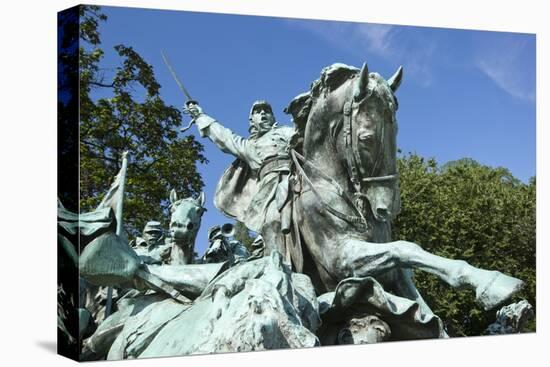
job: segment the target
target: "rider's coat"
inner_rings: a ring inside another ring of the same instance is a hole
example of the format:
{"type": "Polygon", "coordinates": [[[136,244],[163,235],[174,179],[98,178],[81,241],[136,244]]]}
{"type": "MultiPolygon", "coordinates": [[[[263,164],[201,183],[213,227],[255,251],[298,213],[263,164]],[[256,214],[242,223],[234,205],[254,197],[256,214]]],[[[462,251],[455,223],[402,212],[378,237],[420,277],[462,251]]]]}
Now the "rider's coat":
{"type": "MultiPolygon", "coordinates": [[[[280,222],[281,214],[285,209],[288,200],[288,175],[290,170],[289,147],[289,142],[295,130],[291,127],[274,125],[272,129],[261,135],[252,135],[249,139],[239,136],[209,116],[203,114],[196,119],[201,136],[206,136],[223,151],[231,154],[238,158],[225,172],[217,187],[214,202],[216,207],[227,215],[244,223],[249,229],[258,233],[264,234],[266,225],[275,220],[280,222]]],[[[278,248],[284,255],[287,251],[283,248],[278,248]]],[[[289,254],[285,254],[289,262],[289,254]]]]}

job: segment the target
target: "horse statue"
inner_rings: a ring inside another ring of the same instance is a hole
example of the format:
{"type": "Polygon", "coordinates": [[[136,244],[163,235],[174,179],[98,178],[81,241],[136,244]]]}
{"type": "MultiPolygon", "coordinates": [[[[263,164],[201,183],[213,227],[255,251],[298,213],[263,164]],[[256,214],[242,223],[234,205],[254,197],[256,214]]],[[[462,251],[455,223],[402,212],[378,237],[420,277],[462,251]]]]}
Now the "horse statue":
{"type": "MultiPolygon", "coordinates": [[[[170,224],[174,245],[171,265],[142,265],[133,257],[126,262],[133,266],[110,266],[113,256],[103,256],[103,242],[96,243],[94,257],[81,255],[81,268],[86,276],[134,284],[140,290],[144,280],[152,279],[144,288],[164,291],[146,295],[155,299],[131,299],[99,327],[96,336],[107,335],[102,331],[112,329],[111,338],[98,338],[90,343],[93,350],[101,349],[108,359],[136,358],[326,345],[334,341],[338,343],[374,342],[392,339],[446,337],[441,320],[433,314],[412,281],[412,269],[429,271],[454,287],[468,287],[475,290],[478,302],[487,310],[505,301],[522,287],[523,281],[497,272],[477,268],[464,261],[444,258],[427,252],[413,242],[391,240],[391,220],[399,212],[400,200],[396,159],[397,107],[396,93],[403,76],[402,67],[387,81],[377,74],[369,73],[366,63],[361,70],[342,64],[335,64],[324,69],[309,91],[296,97],[286,109],[293,117],[297,130],[289,148],[293,168],[288,181],[288,197],[292,202],[292,236],[298,243],[290,243],[302,252],[291,257],[296,273],[286,262],[287,257],[275,251],[263,257],[253,256],[231,267],[226,264],[191,264],[194,242],[204,209],[204,197],[179,199],[173,189],[170,196],[172,218],[170,224]],[[155,276],[172,287],[157,286],[155,276]],[[179,299],[175,296],[186,296],[191,302],[179,299]],[[146,276],[135,279],[146,270],[146,276]]],[[[125,255],[123,246],[110,246],[111,253],[125,255]]],[[[89,244],[88,253],[95,249],[89,244]]]]}
{"type": "Polygon", "coordinates": [[[171,214],[170,227],[170,231],[172,242],[170,260],[170,264],[175,265],[181,265],[193,263],[195,241],[197,233],[200,227],[202,216],[206,210],[204,207],[205,201],[204,193],[200,194],[197,199],[191,197],[178,199],[176,191],[173,189],[170,194],[170,208],[171,214]]]}
{"type": "Polygon", "coordinates": [[[401,66],[388,81],[376,73],[369,73],[366,62],[361,69],[341,64],[335,64],[323,69],[320,78],[313,82],[309,91],[298,96],[291,102],[285,111],[293,116],[300,142],[290,151],[294,166],[294,174],[290,181],[294,196],[293,216],[296,221],[302,248],[303,270],[312,278],[318,293],[335,290],[340,282],[348,278],[371,277],[395,295],[415,301],[424,314],[433,314],[411,280],[411,268],[431,272],[453,287],[476,290],[476,300],[486,310],[494,308],[515,294],[523,285],[523,281],[497,272],[477,268],[464,261],[444,258],[425,251],[417,244],[407,241],[391,241],[391,221],[400,211],[399,175],[397,171],[396,137],[398,129],[396,114],[398,103],[395,94],[402,80],[403,72],[401,66]]]}

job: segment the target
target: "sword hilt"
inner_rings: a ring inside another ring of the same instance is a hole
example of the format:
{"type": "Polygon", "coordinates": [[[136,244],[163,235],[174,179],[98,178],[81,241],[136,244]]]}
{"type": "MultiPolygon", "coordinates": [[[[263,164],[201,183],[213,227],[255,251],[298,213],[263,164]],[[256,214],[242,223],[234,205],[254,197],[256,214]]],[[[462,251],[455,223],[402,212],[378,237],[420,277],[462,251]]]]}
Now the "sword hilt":
{"type": "MultiPolygon", "coordinates": [[[[184,113],[186,113],[190,115],[192,119],[186,127],[182,127],[180,130],[182,133],[185,132],[190,129],[193,124],[195,123],[195,118],[200,115],[197,115],[193,116],[193,115],[188,112],[190,111],[185,112],[184,110],[184,113]]],[[[185,107],[188,108],[189,108],[194,105],[199,105],[199,102],[194,100],[195,99],[187,99],[189,100],[185,101],[185,107]]]]}
{"type": "MultiPolygon", "coordinates": [[[[195,116],[192,115],[188,112],[184,112],[188,114],[192,117],[192,119],[187,126],[180,129],[181,132],[184,132],[188,130],[192,126],[195,121],[195,118],[199,115],[195,116]]],[[[185,104],[186,108],[190,108],[193,105],[198,105],[198,101],[191,99],[190,99],[185,102],[185,104]]]]}
{"type": "Polygon", "coordinates": [[[185,107],[184,112],[185,114],[189,114],[193,119],[197,117],[199,115],[193,115],[191,112],[190,114],[189,108],[196,105],[197,106],[199,105],[198,101],[192,99],[188,99],[185,103],[185,107]]]}

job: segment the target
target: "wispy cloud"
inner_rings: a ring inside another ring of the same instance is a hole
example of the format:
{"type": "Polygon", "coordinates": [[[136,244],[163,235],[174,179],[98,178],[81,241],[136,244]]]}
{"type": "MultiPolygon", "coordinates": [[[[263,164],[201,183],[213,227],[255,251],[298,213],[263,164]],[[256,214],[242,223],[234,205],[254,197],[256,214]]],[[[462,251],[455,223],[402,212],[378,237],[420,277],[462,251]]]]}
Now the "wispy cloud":
{"type": "Polygon", "coordinates": [[[500,88],[514,97],[524,100],[531,101],[535,101],[535,76],[534,65],[526,65],[525,56],[532,51],[527,50],[528,46],[527,42],[519,40],[507,40],[495,43],[486,46],[483,50],[478,52],[476,59],[476,67],[493,81],[500,88]]]}
{"type": "Polygon", "coordinates": [[[388,25],[368,24],[360,24],[355,26],[354,32],[355,31],[357,38],[361,39],[363,44],[372,52],[387,58],[395,56],[395,51],[392,42],[392,35],[396,33],[397,29],[395,27],[388,25]]]}
{"type": "Polygon", "coordinates": [[[288,20],[290,25],[304,29],[316,35],[330,44],[356,56],[364,57],[374,55],[390,62],[404,65],[406,76],[425,87],[435,84],[434,74],[439,70],[449,70],[453,73],[464,68],[477,68],[499,87],[514,97],[522,100],[535,101],[535,91],[534,37],[530,39],[523,34],[495,32],[473,32],[468,38],[463,32],[452,33],[448,31],[432,32],[426,28],[363,23],[320,21],[288,20]]]}
{"type": "Polygon", "coordinates": [[[434,79],[429,71],[430,60],[437,47],[435,41],[423,38],[419,39],[416,33],[411,33],[402,27],[380,24],[314,21],[299,21],[289,20],[290,23],[314,33],[333,45],[353,54],[364,57],[366,53],[370,53],[389,61],[397,62],[405,66],[407,74],[423,85],[430,85],[434,79]]]}

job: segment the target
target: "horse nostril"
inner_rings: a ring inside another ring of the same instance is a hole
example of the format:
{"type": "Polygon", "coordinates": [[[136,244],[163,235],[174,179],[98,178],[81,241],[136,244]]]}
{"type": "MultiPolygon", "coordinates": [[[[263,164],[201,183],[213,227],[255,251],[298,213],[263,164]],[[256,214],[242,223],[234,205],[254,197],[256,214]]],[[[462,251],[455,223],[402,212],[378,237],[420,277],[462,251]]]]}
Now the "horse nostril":
{"type": "Polygon", "coordinates": [[[193,223],[188,223],[187,225],[187,229],[190,230],[192,230],[194,226],[193,227],[193,223]]]}
{"type": "Polygon", "coordinates": [[[388,214],[388,212],[387,208],[377,208],[376,211],[378,215],[382,218],[387,218],[388,214]]]}

